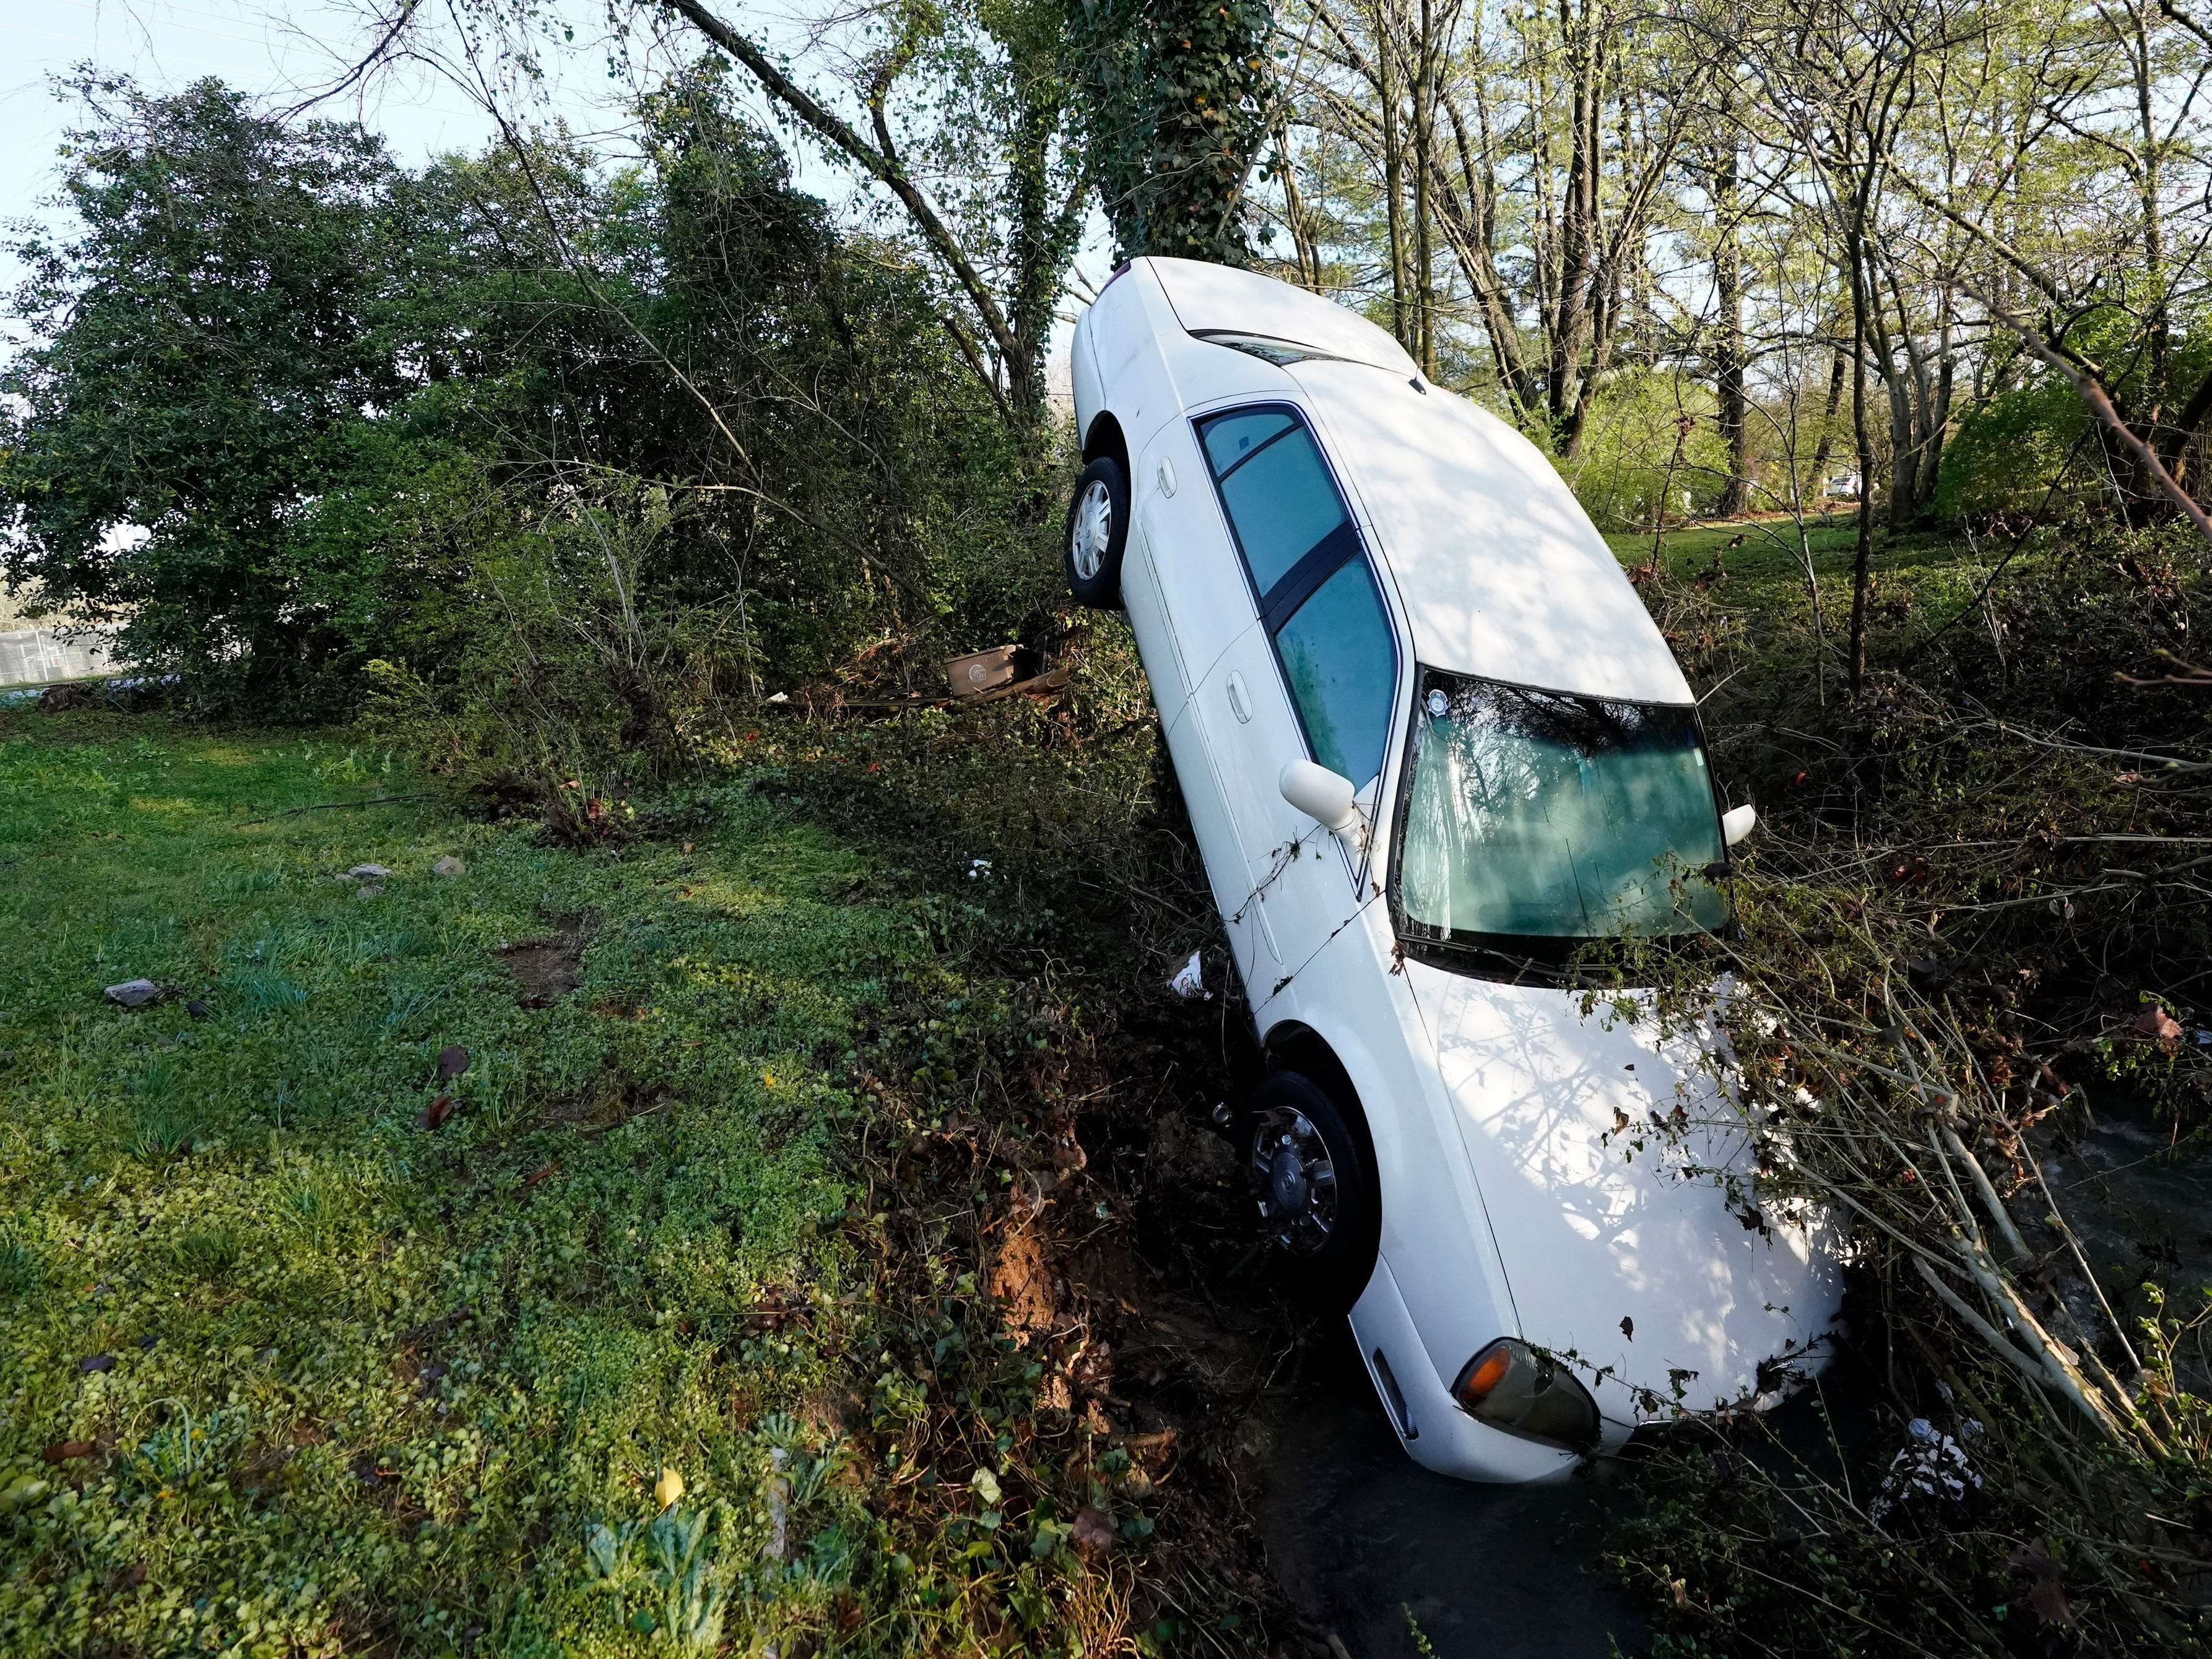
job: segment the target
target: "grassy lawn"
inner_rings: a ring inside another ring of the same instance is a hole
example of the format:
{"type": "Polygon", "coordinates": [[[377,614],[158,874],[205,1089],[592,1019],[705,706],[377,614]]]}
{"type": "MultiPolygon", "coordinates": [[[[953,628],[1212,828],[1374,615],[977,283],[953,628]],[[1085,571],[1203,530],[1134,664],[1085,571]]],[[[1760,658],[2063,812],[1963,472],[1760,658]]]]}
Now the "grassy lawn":
{"type": "MultiPolygon", "coordinates": [[[[1804,575],[1795,524],[1785,517],[1689,526],[1666,531],[1662,539],[1661,564],[1669,576],[1687,580],[1710,574],[1717,566],[1724,571],[1732,602],[1747,611],[1803,605],[1804,575]]],[[[1972,554],[1966,542],[1953,532],[1939,531],[1893,532],[1878,522],[1875,532],[1873,567],[1878,582],[1885,576],[1899,581],[1946,569],[1972,554]]],[[[1834,585],[1846,596],[1856,535],[1855,517],[1849,511],[1807,520],[1805,542],[1815,574],[1825,587],[1834,585]]],[[[1652,537],[1647,532],[1607,533],[1606,539],[1626,565],[1641,565],[1652,556],[1652,537]]]]}
{"type": "Polygon", "coordinates": [[[471,821],[424,802],[297,811],[423,788],[337,743],[217,734],[115,715],[0,718],[0,1646],[11,1652],[588,1650],[711,1646],[724,1621],[761,1631],[878,1627],[900,1571],[837,1468],[833,1413],[814,1411],[847,1347],[872,1339],[840,1149],[861,1120],[854,1082],[892,988],[928,967],[915,903],[881,895],[856,854],[733,786],[651,838],[585,854],[546,848],[530,827],[471,821]],[[106,1002],[102,987],[144,975],[169,994],[135,1012],[106,1002]],[[852,1317],[782,1323],[778,1309],[848,1305],[852,1317]],[[672,1468],[688,1494],[664,1516],[654,1486],[672,1468]],[[380,884],[343,878],[362,861],[390,867],[380,884]]]}

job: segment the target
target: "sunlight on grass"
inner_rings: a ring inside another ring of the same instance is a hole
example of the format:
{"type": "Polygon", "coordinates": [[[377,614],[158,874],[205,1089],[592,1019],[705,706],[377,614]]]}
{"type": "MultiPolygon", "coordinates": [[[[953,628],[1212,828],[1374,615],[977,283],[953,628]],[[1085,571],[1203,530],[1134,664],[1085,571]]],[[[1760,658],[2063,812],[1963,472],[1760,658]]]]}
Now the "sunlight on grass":
{"type": "Polygon", "coordinates": [[[449,1650],[495,1626],[501,1650],[629,1651],[641,1629],[585,1569],[586,1527],[643,1525],[659,1467],[680,1462],[709,1548],[735,1561],[758,1554],[769,1459],[751,1401],[791,1407],[821,1378],[823,1360],[798,1344],[749,1340],[763,1289],[831,1298],[847,1288],[837,1134],[856,1110],[845,1074],[857,1033],[927,945],[903,904],[853,900],[867,867],[851,850],[732,787],[696,850],[641,843],[617,854],[552,851],[526,827],[470,822],[415,803],[278,817],[296,807],[419,788],[340,744],[213,739],[150,720],[23,715],[0,728],[0,922],[11,943],[0,981],[0,1319],[7,1332],[8,1408],[0,1436],[0,1639],[9,1650],[449,1650]],[[580,928],[581,986],[550,1007],[525,1008],[498,948],[563,926],[580,928]],[[137,1012],[106,1003],[102,986],[141,975],[168,994],[137,1012]],[[396,872],[373,896],[342,872],[367,860],[396,872]],[[466,1069],[440,1082],[438,1055],[463,1046],[466,1069]],[[428,873],[444,854],[465,860],[461,877],[428,873]]]}

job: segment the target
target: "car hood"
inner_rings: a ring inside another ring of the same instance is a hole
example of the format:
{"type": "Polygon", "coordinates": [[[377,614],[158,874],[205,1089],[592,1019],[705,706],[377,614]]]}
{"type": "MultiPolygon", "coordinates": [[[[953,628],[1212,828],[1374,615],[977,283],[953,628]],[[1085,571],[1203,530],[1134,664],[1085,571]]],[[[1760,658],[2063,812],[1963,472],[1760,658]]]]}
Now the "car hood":
{"type": "Polygon", "coordinates": [[[1711,1025],[1663,1036],[1647,999],[1597,1003],[1585,1018],[1581,992],[1504,985],[1408,960],[1406,968],[1483,1200],[1525,1341],[1575,1358],[1607,1416],[1627,1422],[1773,1395],[1789,1375],[1769,1363],[1816,1346],[1836,1319],[1841,1288],[1834,1230],[1818,1215],[1790,1215],[1750,1182],[1749,1139],[1740,1111],[1705,1063],[1720,1041],[1711,1025]],[[1687,1125],[1674,1137],[1654,1133],[1655,1118],[1687,1125]]]}

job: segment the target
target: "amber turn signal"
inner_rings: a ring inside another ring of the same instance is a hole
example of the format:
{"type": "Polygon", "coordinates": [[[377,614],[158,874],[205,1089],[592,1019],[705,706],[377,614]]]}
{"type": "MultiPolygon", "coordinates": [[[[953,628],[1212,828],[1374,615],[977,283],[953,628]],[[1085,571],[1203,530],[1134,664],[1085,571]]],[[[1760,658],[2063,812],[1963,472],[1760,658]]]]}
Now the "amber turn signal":
{"type": "Polygon", "coordinates": [[[1593,1397],[1576,1376],[1518,1340],[1508,1338],[1490,1344],[1468,1361],[1451,1390],[1456,1401],[1471,1416],[1509,1432],[1580,1450],[1594,1448],[1601,1435],[1599,1416],[1593,1397]]]}

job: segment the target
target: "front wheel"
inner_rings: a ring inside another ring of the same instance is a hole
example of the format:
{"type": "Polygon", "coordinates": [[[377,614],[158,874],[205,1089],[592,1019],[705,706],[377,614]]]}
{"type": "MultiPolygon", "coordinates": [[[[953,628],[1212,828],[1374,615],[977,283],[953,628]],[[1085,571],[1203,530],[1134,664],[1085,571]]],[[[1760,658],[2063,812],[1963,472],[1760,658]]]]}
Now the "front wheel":
{"type": "Polygon", "coordinates": [[[1361,1142],[1337,1103],[1320,1085],[1301,1073],[1285,1071],[1269,1075],[1253,1093],[1243,1114],[1242,1158],[1267,1235],[1279,1254],[1296,1293],[1324,1313],[1348,1311],[1371,1277],[1379,1243],[1380,1202],[1376,1180],[1361,1142]]]}
{"type": "Polygon", "coordinates": [[[1079,480],[1069,508],[1063,548],[1069,588],[1078,602],[1092,608],[1114,609],[1121,607],[1121,566],[1128,530],[1130,493],[1127,475],[1120,463],[1109,455],[1091,461],[1079,480]]]}

